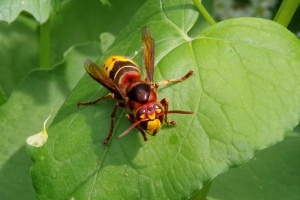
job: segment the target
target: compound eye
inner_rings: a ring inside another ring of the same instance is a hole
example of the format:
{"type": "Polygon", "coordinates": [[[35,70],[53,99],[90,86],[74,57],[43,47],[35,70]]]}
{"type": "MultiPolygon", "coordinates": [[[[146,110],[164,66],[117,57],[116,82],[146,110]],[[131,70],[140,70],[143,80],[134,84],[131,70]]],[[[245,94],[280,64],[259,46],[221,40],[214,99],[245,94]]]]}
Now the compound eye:
{"type": "Polygon", "coordinates": [[[138,110],[137,115],[136,114],[137,119],[142,119],[146,118],[146,113],[145,115],[146,111],[144,108],[140,108],[142,109],[138,110]]]}
{"type": "Polygon", "coordinates": [[[155,113],[158,114],[162,112],[162,107],[158,104],[154,104],[153,107],[155,109],[155,113]]]}

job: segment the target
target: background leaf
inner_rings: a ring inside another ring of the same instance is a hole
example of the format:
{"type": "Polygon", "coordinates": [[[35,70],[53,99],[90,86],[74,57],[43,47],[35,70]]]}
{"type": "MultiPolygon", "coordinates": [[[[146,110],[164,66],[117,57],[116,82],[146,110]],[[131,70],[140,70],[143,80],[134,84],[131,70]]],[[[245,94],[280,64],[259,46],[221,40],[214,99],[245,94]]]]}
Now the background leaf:
{"type": "Polygon", "coordinates": [[[0,84],[6,97],[9,97],[12,92],[15,88],[30,71],[38,66],[38,37],[37,30],[38,26],[36,22],[21,15],[13,24],[0,23],[0,58],[0,84]]]}
{"type": "Polygon", "coordinates": [[[100,50],[97,43],[92,44],[75,48],[66,55],[66,60],[52,70],[37,70],[29,74],[18,89],[13,93],[7,102],[0,107],[0,132],[1,136],[0,161],[1,170],[0,173],[0,188],[1,198],[6,199],[34,199],[34,192],[30,175],[30,167],[32,163],[26,154],[25,147],[26,137],[37,133],[42,130],[43,122],[49,115],[54,108],[54,116],[57,111],[71,90],[75,85],[80,77],[85,73],[83,67],[73,68],[83,62],[87,55],[91,56],[94,52],[94,58],[100,50]]]}
{"type": "Polygon", "coordinates": [[[52,4],[56,5],[57,4],[57,0],[36,1],[29,1],[19,0],[13,1],[5,0],[0,2],[0,20],[3,21],[11,22],[15,20],[20,13],[20,12],[25,11],[33,15],[35,19],[41,23],[44,23],[48,19],[51,12],[53,8],[52,4]]]}
{"type": "MultiPolygon", "coordinates": [[[[48,22],[49,26],[49,33],[50,46],[45,51],[50,53],[50,61],[52,66],[61,61],[65,52],[74,45],[92,41],[98,41],[100,33],[107,32],[113,35],[117,34],[140,6],[144,2],[138,0],[132,1],[132,6],[124,1],[121,1],[113,4],[112,7],[104,6],[100,1],[96,0],[87,1],[83,0],[77,0],[75,1],[65,1],[61,4],[59,12],[52,13],[51,17],[48,22]]],[[[5,95],[8,99],[11,93],[31,70],[42,67],[39,59],[38,50],[46,48],[42,42],[40,30],[41,26],[30,15],[22,13],[15,21],[10,24],[4,23],[0,23],[0,53],[0,84],[5,95]]],[[[9,9],[14,9],[13,4],[9,9]]]]}
{"type": "Polygon", "coordinates": [[[63,102],[69,95],[69,93],[77,83],[79,78],[85,73],[83,66],[84,60],[87,58],[94,59],[102,54],[114,39],[113,35],[118,33],[134,13],[136,8],[143,2],[139,1],[133,1],[134,6],[122,3],[123,7],[114,7],[114,3],[110,8],[104,6],[96,0],[87,2],[77,1],[63,1],[59,14],[51,16],[51,48],[52,52],[51,57],[53,57],[52,64],[56,66],[54,69],[44,70],[38,70],[30,73],[31,70],[39,67],[37,50],[39,45],[37,36],[39,27],[38,23],[25,14],[19,16],[17,20],[9,25],[2,23],[0,25],[0,40],[2,45],[0,48],[1,65],[0,70],[0,84],[4,91],[0,98],[1,107],[0,108],[0,134],[1,138],[0,159],[0,197],[6,199],[34,199],[35,195],[30,174],[30,168],[32,163],[26,154],[24,144],[27,137],[41,131],[44,120],[48,117],[52,109],[54,109],[52,116],[54,116],[63,102]],[[121,14],[125,12],[129,12],[122,19],[122,25],[119,20],[113,21],[103,14],[108,12],[121,14]],[[83,12],[77,12],[79,7],[83,8],[83,4],[85,5],[84,9],[95,14],[93,18],[86,19],[82,17],[83,12]],[[98,41],[101,35],[101,40],[100,49],[98,42],[87,42],[90,41],[98,41]],[[65,29],[73,29],[67,34],[63,31],[65,29]],[[65,18],[63,20],[53,19],[57,17],[65,18]],[[93,23],[85,22],[93,19],[93,23]],[[77,28],[83,26],[84,23],[86,28],[77,28]],[[67,44],[58,44],[63,43],[68,40],[67,44]],[[101,13],[102,15],[97,15],[94,13],[101,13]],[[72,33],[72,37],[67,35],[72,33]],[[96,27],[89,27],[88,25],[96,27]]]}
{"type": "MultiPolygon", "coordinates": [[[[192,4],[165,1],[162,3],[149,1],[141,7],[130,24],[118,38],[113,48],[101,59],[96,62],[101,66],[104,59],[113,54],[131,55],[135,50],[139,50],[141,56],[141,27],[146,25],[152,28],[156,43],[156,57],[155,80],[162,80],[181,76],[191,69],[195,71],[195,76],[182,83],[159,89],[159,95],[169,98],[171,109],[193,110],[197,113],[193,116],[181,115],[171,116],[179,122],[175,127],[164,127],[162,131],[145,144],[136,130],[120,140],[115,136],[122,133],[129,125],[124,116],[125,111],[119,111],[114,136],[109,147],[101,144],[109,128],[109,115],[115,101],[104,101],[96,105],[77,109],[76,102],[93,99],[108,92],[87,76],[81,80],[57,115],[49,129],[49,141],[41,148],[27,148],[34,162],[33,178],[38,198],[61,199],[61,198],[128,199],[138,198],[153,199],[158,196],[163,199],[188,198],[206,183],[232,166],[240,165],[253,157],[255,151],[271,145],[283,139],[285,133],[293,129],[299,121],[299,71],[299,42],[297,38],[280,25],[267,20],[246,18],[224,21],[206,29],[197,38],[191,38],[187,34],[197,19],[198,13],[192,4]]],[[[140,63],[140,58],[135,59],[140,63]]]]}
{"type": "Polygon", "coordinates": [[[71,1],[65,1],[62,5],[61,11],[54,14],[51,19],[51,64],[56,63],[60,61],[65,51],[75,44],[78,44],[91,41],[98,41],[100,33],[108,32],[114,35],[117,35],[132,17],[138,8],[142,5],[144,1],[138,0],[131,1],[130,5],[127,1],[115,1],[111,6],[103,5],[104,2],[97,0],[73,0],[71,1]]]}
{"type": "Polygon", "coordinates": [[[290,133],[285,139],[285,140],[271,147],[257,153],[250,162],[238,168],[231,169],[226,173],[222,174],[215,179],[210,190],[208,199],[244,199],[248,200],[261,199],[270,199],[279,200],[287,198],[290,199],[299,199],[300,195],[299,186],[300,188],[300,173],[299,169],[300,165],[300,152],[299,145],[300,139],[299,128],[296,132],[290,133]]]}
{"type": "Polygon", "coordinates": [[[2,92],[2,88],[0,88],[0,105],[4,103],[6,100],[6,98],[3,91],[2,92]]]}

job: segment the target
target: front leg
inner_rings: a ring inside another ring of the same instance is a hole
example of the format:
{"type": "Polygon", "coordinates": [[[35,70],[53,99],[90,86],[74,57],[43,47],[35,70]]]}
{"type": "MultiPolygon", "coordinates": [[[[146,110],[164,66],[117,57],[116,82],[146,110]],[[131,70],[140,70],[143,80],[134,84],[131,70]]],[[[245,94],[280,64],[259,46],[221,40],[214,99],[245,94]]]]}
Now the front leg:
{"type": "MultiPolygon", "coordinates": [[[[127,114],[126,116],[131,123],[134,124],[135,123],[133,114],[127,114]]],[[[145,133],[144,130],[140,129],[142,128],[136,127],[140,132],[142,134],[144,141],[147,141],[147,138],[145,133]]]]}
{"type": "Polygon", "coordinates": [[[169,103],[167,99],[165,98],[163,98],[160,102],[164,108],[164,114],[165,112],[164,117],[164,119],[165,123],[175,125],[176,123],[176,121],[169,121],[167,118],[168,110],[169,112],[168,107],[169,103]]]}

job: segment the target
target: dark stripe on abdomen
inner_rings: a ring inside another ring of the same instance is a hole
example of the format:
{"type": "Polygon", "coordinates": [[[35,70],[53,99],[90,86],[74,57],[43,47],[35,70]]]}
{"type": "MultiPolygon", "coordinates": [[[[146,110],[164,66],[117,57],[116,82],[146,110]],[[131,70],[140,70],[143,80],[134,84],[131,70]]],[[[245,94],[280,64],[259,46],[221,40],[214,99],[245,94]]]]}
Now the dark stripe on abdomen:
{"type": "MultiPolygon", "coordinates": [[[[114,65],[112,69],[109,74],[109,77],[112,81],[116,81],[113,79],[115,79],[115,75],[118,71],[119,69],[123,68],[121,67],[129,66],[125,68],[130,69],[133,71],[138,71],[137,68],[137,66],[133,63],[129,61],[116,61],[114,64],[114,65]],[[132,67],[129,67],[130,66],[132,67]]],[[[120,74],[122,73],[117,73],[120,74]]]]}

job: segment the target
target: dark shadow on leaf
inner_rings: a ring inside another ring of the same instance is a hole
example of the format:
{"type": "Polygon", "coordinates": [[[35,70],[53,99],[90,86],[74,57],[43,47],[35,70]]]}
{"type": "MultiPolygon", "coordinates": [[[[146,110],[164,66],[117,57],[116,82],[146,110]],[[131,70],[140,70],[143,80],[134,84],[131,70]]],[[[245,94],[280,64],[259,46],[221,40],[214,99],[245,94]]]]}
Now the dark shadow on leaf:
{"type": "Polygon", "coordinates": [[[64,61],[53,68],[48,70],[39,69],[32,72],[27,77],[17,90],[30,96],[36,105],[42,105],[47,104],[51,105],[53,100],[53,96],[57,95],[59,97],[63,99],[67,98],[74,87],[85,72],[83,65],[84,61],[87,57],[97,57],[100,51],[97,43],[92,43],[88,45],[81,45],[74,48],[66,54],[64,61]]]}
{"type": "Polygon", "coordinates": [[[0,171],[0,187],[1,199],[34,199],[35,193],[32,183],[30,172],[30,168],[32,163],[26,152],[24,144],[23,146],[10,157],[10,159],[5,162],[0,171]]]}

